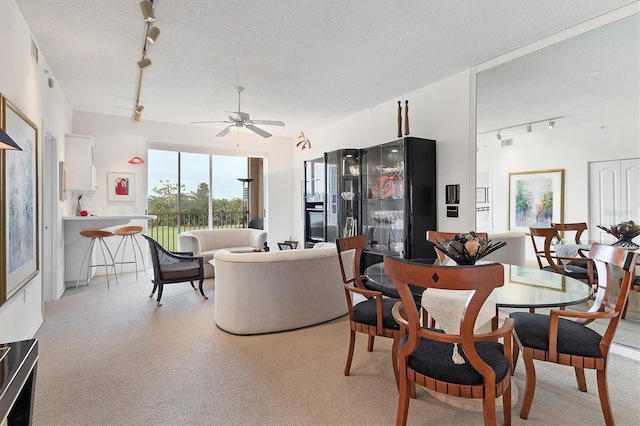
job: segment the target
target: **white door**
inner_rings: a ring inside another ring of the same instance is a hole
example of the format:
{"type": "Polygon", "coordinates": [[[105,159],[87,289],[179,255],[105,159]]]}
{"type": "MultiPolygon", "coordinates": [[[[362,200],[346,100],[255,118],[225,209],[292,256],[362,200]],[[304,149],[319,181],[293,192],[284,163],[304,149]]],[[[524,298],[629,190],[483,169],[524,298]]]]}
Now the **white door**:
{"type": "Polygon", "coordinates": [[[596,226],[600,225],[614,225],[624,221],[632,220],[640,224],[640,159],[626,159],[589,163],[589,238],[594,241],[607,241],[612,242],[616,239],[596,226]]]}

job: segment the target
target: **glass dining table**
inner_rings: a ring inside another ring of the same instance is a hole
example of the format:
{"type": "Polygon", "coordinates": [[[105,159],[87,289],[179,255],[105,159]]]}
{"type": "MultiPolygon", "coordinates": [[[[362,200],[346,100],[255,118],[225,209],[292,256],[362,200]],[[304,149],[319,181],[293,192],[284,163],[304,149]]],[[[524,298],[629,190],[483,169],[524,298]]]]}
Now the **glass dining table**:
{"type": "MultiPolygon", "coordinates": [[[[516,265],[504,264],[504,286],[495,289],[493,293],[496,303],[496,307],[511,308],[525,308],[529,309],[563,307],[579,304],[589,300],[593,292],[592,288],[583,282],[570,277],[547,271],[516,265]]],[[[365,269],[364,273],[367,279],[365,286],[372,290],[376,290],[389,297],[399,298],[399,295],[391,278],[385,274],[383,261],[372,265],[365,269]]],[[[424,288],[409,286],[416,301],[420,302],[424,288]]],[[[431,265],[441,263],[436,259],[416,259],[409,261],[418,263],[431,265]]],[[[445,266],[459,266],[454,263],[445,263],[445,266]]]]}

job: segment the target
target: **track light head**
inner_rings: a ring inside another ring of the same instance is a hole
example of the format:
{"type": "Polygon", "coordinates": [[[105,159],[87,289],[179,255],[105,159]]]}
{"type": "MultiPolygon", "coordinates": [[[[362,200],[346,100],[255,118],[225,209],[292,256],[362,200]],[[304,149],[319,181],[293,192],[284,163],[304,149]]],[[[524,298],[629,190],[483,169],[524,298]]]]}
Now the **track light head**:
{"type": "Polygon", "coordinates": [[[527,124],[526,129],[527,133],[531,133],[532,131],[532,124],[527,124]]]}
{"type": "Polygon", "coordinates": [[[496,136],[497,140],[501,140],[502,138],[500,131],[499,130],[496,136]]]}
{"type": "Polygon", "coordinates": [[[148,31],[146,37],[146,38],[150,43],[154,43],[159,35],[160,33],[160,31],[158,27],[151,27],[148,31]]]}
{"type": "Polygon", "coordinates": [[[551,129],[553,129],[555,125],[555,121],[553,120],[549,120],[549,124],[548,128],[551,129]]]}
{"type": "Polygon", "coordinates": [[[145,22],[151,22],[155,21],[155,18],[153,10],[153,5],[151,1],[147,0],[144,0],[140,2],[140,6],[145,22]]]}
{"type": "Polygon", "coordinates": [[[147,58],[144,58],[139,61],[137,61],[137,63],[140,69],[142,69],[150,65],[151,65],[151,60],[147,58]]]}
{"type": "Polygon", "coordinates": [[[142,105],[138,105],[135,110],[136,112],[136,113],[140,114],[144,108],[144,106],[142,105]]]}

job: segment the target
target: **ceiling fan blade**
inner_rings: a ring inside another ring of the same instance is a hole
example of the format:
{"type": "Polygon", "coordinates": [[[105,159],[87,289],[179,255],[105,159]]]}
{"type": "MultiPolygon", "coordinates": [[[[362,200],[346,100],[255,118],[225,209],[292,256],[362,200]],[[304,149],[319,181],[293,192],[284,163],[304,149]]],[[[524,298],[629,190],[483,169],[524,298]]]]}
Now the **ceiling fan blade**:
{"type": "Polygon", "coordinates": [[[187,123],[189,124],[199,124],[216,123],[231,123],[230,121],[226,120],[217,120],[215,121],[197,121],[187,123]]]}
{"type": "Polygon", "coordinates": [[[245,124],[245,127],[254,132],[265,138],[268,138],[272,136],[273,135],[251,124],[245,124]]]}
{"type": "Polygon", "coordinates": [[[267,120],[252,120],[250,121],[254,124],[268,125],[281,126],[285,126],[285,123],[281,121],[267,120]]]}
{"type": "Polygon", "coordinates": [[[231,124],[218,133],[215,137],[223,137],[230,131],[231,127],[233,127],[236,125],[232,124],[231,124]]]}

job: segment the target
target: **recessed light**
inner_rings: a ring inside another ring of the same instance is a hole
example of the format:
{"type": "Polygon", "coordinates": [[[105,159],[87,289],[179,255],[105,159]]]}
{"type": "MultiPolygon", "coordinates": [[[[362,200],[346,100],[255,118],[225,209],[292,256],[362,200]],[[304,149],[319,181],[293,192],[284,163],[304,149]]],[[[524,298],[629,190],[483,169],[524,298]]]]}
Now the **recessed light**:
{"type": "Polygon", "coordinates": [[[600,71],[590,71],[585,74],[585,76],[589,77],[598,76],[600,73],[600,71]]]}

